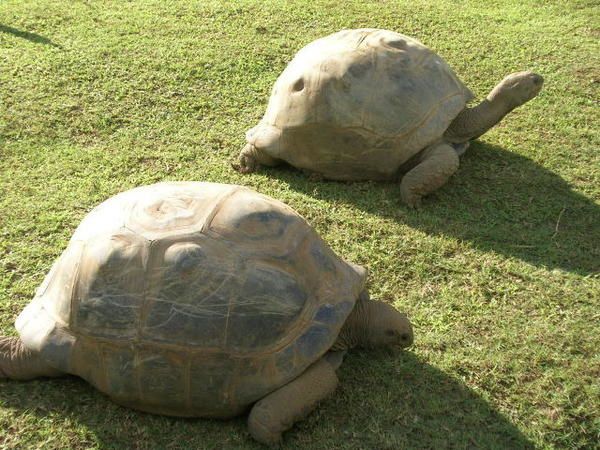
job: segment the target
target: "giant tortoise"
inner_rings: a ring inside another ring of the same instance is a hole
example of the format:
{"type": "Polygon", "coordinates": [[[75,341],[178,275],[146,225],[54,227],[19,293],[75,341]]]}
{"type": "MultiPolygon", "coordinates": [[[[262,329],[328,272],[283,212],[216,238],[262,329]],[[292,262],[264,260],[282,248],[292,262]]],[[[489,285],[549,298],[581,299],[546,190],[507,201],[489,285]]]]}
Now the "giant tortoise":
{"type": "Polygon", "coordinates": [[[473,95],[443,59],[415,39],[391,31],[376,29],[357,29],[341,31],[314,41],[299,51],[276,81],[264,116],[258,125],[246,133],[247,144],[241,151],[238,169],[244,173],[253,172],[260,164],[270,166],[283,162],[332,180],[389,180],[402,174],[401,197],[410,206],[419,206],[422,197],[444,185],[459,166],[459,157],[466,149],[470,140],[477,138],[496,124],[508,113],[536,96],[542,87],[544,78],[532,72],[516,72],[504,78],[478,106],[466,107],[473,95]]]}
{"type": "Polygon", "coordinates": [[[229,418],[250,410],[248,425],[253,438],[268,445],[280,442],[282,432],[306,415],[337,386],[336,370],[347,348],[380,346],[407,347],[414,339],[409,319],[385,302],[370,300],[365,287],[366,269],[339,258],[298,213],[282,203],[241,186],[198,182],[158,183],[121,193],[99,205],[87,215],[37,291],[34,299],[15,320],[20,337],[0,337],[0,378],[21,379],[72,374],[82,377],[117,403],[143,411],[174,416],[229,418]]]}

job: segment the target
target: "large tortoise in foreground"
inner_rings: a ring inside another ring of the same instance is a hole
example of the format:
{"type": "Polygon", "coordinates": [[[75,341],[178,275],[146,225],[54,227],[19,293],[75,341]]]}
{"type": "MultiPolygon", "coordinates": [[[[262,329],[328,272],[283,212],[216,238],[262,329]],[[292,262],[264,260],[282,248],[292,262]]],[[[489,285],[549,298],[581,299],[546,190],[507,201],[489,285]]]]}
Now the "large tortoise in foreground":
{"type": "Polygon", "coordinates": [[[443,59],[415,39],[391,31],[375,29],[343,30],[315,41],[299,51],[276,81],[264,116],[258,125],[246,133],[247,144],[240,153],[240,172],[252,172],[259,164],[272,165],[284,162],[334,180],[388,180],[404,173],[401,183],[401,197],[409,206],[418,206],[423,196],[441,187],[459,167],[459,155],[465,151],[470,140],[477,138],[501,120],[507,113],[536,96],[544,84],[542,77],[531,72],[520,72],[509,75],[495,87],[483,102],[472,108],[465,107],[474,96],[443,59]]]}
{"type": "Polygon", "coordinates": [[[249,428],[255,439],[268,444],[279,442],[282,432],[313,409],[317,402],[332,392],[338,382],[335,373],[346,348],[381,345],[405,347],[412,343],[412,330],[407,317],[385,303],[370,300],[365,289],[366,270],[337,257],[300,215],[284,204],[240,186],[191,182],[158,184],[130,190],[105,201],[84,218],[67,247],[15,324],[21,338],[0,337],[0,378],[25,379],[69,373],[80,376],[120,404],[150,412],[170,415],[228,418],[250,410],[249,428]]]}

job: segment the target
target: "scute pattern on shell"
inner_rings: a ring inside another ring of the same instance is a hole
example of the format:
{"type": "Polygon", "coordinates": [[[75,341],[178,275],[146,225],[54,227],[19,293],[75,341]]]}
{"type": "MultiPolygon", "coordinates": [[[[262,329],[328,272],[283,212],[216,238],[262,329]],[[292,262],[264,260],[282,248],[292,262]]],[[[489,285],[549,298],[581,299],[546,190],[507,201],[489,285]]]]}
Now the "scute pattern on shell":
{"type": "Polygon", "coordinates": [[[386,30],[359,29],[342,31],[314,41],[299,51],[275,83],[266,113],[260,123],[247,133],[247,141],[271,156],[286,161],[294,166],[318,172],[331,179],[385,179],[391,177],[405,161],[440,138],[449,125],[472,97],[471,93],[456,76],[444,60],[419,42],[409,37],[386,30]]]}
{"type": "Polygon", "coordinates": [[[338,258],[301,217],[285,204],[242,187],[208,183],[162,183],[121,193],[95,208],[81,223],[68,246],[28,306],[17,319],[17,327],[26,346],[39,350],[51,365],[84,378],[118,402],[141,410],[183,416],[229,417],[296,376],[329,349],[364,285],[365,271],[338,258]]]}

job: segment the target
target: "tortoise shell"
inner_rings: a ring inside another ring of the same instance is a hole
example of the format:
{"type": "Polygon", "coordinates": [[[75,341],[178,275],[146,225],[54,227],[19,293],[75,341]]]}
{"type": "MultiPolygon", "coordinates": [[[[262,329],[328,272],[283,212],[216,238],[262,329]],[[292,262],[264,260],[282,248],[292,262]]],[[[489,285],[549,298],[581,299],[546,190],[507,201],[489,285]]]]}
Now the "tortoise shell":
{"type": "Polygon", "coordinates": [[[314,41],[299,51],[276,81],[264,117],[258,125],[246,133],[247,142],[271,156],[287,162],[294,166],[317,172],[328,178],[352,180],[390,178],[404,162],[429,145],[440,139],[450,124],[473,96],[444,60],[415,39],[391,31],[375,29],[355,29],[342,31],[314,41]]]}
{"type": "Polygon", "coordinates": [[[364,287],[366,271],[337,257],[300,215],[284,204],[243,187],[223,184],[185,182],[155,184],[121,193],[99,205],[84,218],[61,257],[55,263],[33,300],[17,318],[16,325],[25,346],[38,351],[53,367],[84,378],[119,403],[145,411],[182,416],[229,417],[241,413],[246,407],[299,375],[330,348],[364,287]]]}

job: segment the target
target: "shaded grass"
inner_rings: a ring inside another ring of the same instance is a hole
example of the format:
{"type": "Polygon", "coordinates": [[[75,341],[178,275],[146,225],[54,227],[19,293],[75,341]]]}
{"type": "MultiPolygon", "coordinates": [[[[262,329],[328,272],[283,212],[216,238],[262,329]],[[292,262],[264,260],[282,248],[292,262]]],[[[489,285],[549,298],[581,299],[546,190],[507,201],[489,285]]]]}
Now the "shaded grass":
{"type": "MultiPolygon", "coordinates": [[[[245,184],[287,202],[307,218],[339,255],[369,267],[371,293],[407,311],[416,325],[416,345],[409,354],[351,354],[340,370],[341,387],[334,397],[286,436],[286,448],[594,448],[600,437],[599,343],[600,182],[598,88],[600,9],[592,1],[523,1],[491,2],[326,2],[65,2],[0,2],[0,329],[14,334],[12,324],[86,212],[104,199],[126,188],[162,180],[203,180],[245,184]],[[513,113],[469,149],[456,176],[417,212],[400,205],[398,185],[388,183],[313,182],[298,172],[283,167],[243,178],[228,167],[243,143],[243,133],[262,117],[271,85],[294,53],[309,41],[340,29],[363,26],[393,29],[414,36],[441,54],[480,99],[507,73],[528,68],[543,74],[547,84],[538,98],[513,113]]],[[[26,383],[0,382],[0,448],[255,448],[246,431],[243,418],[232,421],[180,420],[142,414],[115,406],[78,379],[64,379],[26,383]]]]}

